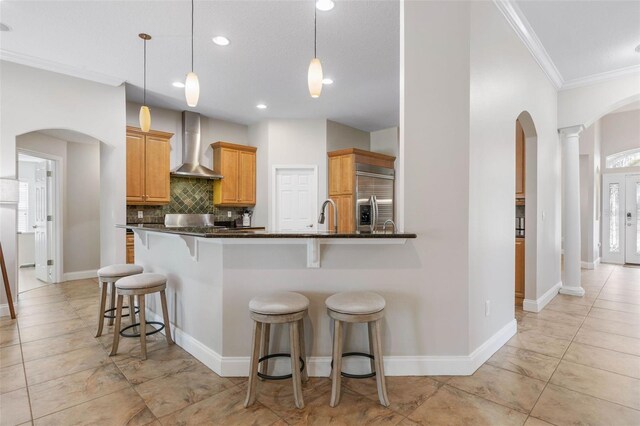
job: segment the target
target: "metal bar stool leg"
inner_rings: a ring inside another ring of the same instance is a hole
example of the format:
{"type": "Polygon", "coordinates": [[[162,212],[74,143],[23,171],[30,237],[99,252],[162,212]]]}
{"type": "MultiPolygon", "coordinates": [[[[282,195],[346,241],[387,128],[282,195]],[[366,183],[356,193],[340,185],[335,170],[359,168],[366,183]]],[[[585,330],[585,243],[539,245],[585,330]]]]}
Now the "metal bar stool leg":
{"type": "Polygon", "coordinates": [[[249,381],[247,391],[247,395],[244,404],[245,407],[249,407],[255,402],[256,396],[257,375],[258,369],[258,363],[260,348],[261,335],[263,331],[263,324],[255,320],[254,323],[252,345],[249,375],[249,381]]]}
{"type": "Polygon", "coordinates": [[[119,332],[120,330],[122,314],[123,296],[119,295],[118,298],[115,319],[114,337],[111,351],[110,356],[116,355],[118,349],[119,343],[120,334],[119,332]]]}
{"type": "Polygon", "coordinates": [[[294,321],[289,324],[291,353],[291,365],[295,406],[300,409],[304,408],[304,403],[302,391],[302,384],[300,370],[300,346],[299,325],[299,321],[294,321]]]}
{"type": "Polygon", "coordinates": [[[140,328],[141,359],[145,361],[147,357],[146,344],[146,322],[145,299],[145,295],[138,295],[139,301],[138,300],[140,310],[139,315],[140,319],[140,323],[139,330],[140,328]]]}
{"type": "MultiPolygon", "coordinates": [[[[270,323],[263,323],[262,328],[260,348],[260,357],[265,357],[269,355],[270,339],[270,323]]],[[[259,372],[265,375],[268,374],[268,359],[264,359],[259,366],[259,372]]],[[[261,378],[260,380],[265,380],[261,378]]]]}
{"type": "Polygon", "coordinates": [[[299,319],[299,333],[300,339],[299,337],[300,347],[300,356],[304,362],[304,367],[302,373],[302,379],[303,383],[307,383],[309,379],[307,369],[307,363],[305,343],[304,332],[304,323],[303,319],[299,319]]]}
{"type": "Polygon", "coordinates": [[[95,337],[101,337],[104,325],[104,314],[106,302],[107,294],[107,283],[101,282],[101,290],[100,307],[98,313],[98,327],[97,332],[95,337]]]}
{"type": "Polygon", "coordinates": [[[333,351],[332,356],[333,360],[332,379],[332,388],[330,406],[334,407],[339,403],[341,388],[342,354],[342,322],[334,319],[334,332],[333,351]]]}
{"type": "Polygon", "coordinates": [[[376,366],[376,379],[379,398],[381,405],[387,407],[390,405],[387,393],[383,362],[381,338],[381,324],[380,320],[369,322],[373,327],[373,332],[372,332],[374,352],[373,353],[376,366]]]}
{"type": "Polygon", "coordinates": [[[165,289],[160,292],[161,303],[163,312],[163,319],[165,327],[165,334],[167,342],[170,345],[174,343],[171,333],[171,328],[169,319],[169,315],[165,289]]]}

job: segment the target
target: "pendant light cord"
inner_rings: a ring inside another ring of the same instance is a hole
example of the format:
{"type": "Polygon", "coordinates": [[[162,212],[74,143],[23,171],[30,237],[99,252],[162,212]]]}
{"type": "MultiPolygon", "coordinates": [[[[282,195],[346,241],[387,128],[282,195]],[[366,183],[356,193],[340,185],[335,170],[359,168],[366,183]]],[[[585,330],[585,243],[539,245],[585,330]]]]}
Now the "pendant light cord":
{"type": "Polygon", "coordinates": [[[314,58],[317,58],[317,9],[314,3],[314,58]]]}
{"type": "Polygon", "coordinates": [[[146,56],[147,58],[146,51],[146,46],[147,40],[143,39],[144,60],[143,71],[143,104],[146,105],[146,56]]]}
{"type": "Polygon", "coordinates": [[[193,73],[194,67],[194,0],[192,0],[191,3],[191,69],[193,73]]]}

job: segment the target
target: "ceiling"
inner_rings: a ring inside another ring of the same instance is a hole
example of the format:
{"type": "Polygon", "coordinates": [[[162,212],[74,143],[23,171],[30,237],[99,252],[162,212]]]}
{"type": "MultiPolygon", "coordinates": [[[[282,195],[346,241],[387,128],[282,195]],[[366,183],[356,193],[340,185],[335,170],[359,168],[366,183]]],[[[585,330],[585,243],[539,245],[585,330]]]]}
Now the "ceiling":
{"type": "MultiPolygon", "coordinates": [[[[307,90],[307,67],[313,55],[313,1],[195,1],[195,71],[199,76],[201,88],[200,102],[195,110],[203,114],[246,124],[266,118],[327,118],[367,131],[372,131],[399,125],[399,4],[397,0],[375,1],[337,1],[334,10],[318,13],[318,56],[322,62],[325,76],[334,79],[334,85],[324,87],[321,97],[313,100],[307,90]],[[228,47],[217,46],[210,39],[216,35],[224,35],[232,41],[228,47]],[[267,110],[255,109],[258,103],[268,104],[267,110]]],[[[180,110],[187,108],[183,89],[172,87],[172,81],[183,81],[190,66],[190,2],[185,0],[165,1],[17,1],[0,1],[0,20],[13,30],[0,33],[0,56],[24,63],[35,60],[43,67],[93,79],[127,83],[127,99],[142,102],[143,64],[142,59],[143,47],[137,33],[146,32],[154,38],[147,44],[147,104],[180,110]]]]}
{"type": "Polygon", "coordinates": [[[640,1],[525,1],[519,0],[515,2],[546,50],[565,83],[582,80],[632,67],[636,71],[640,71],[640,54],[635,52],[635,47],[640,44],[640,1]]]}

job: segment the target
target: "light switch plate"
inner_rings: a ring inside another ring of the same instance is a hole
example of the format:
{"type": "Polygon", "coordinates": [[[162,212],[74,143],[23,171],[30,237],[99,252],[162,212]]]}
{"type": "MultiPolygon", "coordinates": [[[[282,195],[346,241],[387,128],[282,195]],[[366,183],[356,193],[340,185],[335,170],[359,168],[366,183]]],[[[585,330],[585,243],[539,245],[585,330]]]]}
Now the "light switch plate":
{"type": "Polygon", "coordinates": [[[231,211],[227,211],[227,217],[230,218],[232,217],[232,213],[231,211]]]}
{"type": "Polygon", "coordinates": [[[143,219],[144,214],[143,211],[137,211],[138,220],[139,219],[143,219]]]}

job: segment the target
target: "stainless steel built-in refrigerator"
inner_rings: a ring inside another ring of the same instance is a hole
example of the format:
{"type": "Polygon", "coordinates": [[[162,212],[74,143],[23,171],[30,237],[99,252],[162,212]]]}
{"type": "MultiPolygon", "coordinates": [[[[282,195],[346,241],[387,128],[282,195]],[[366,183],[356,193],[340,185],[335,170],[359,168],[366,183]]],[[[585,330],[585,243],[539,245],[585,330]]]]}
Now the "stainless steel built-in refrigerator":
{"type": "Polygon", "coordinates": [[[355,183],[356,187],[355,196],[355,211],[356,229],[360,232],[372,232],[382,230],[384,223],[388,220],[394,220],[394,169],[382,167],[355,163],[356,172],[355,183]]]}

